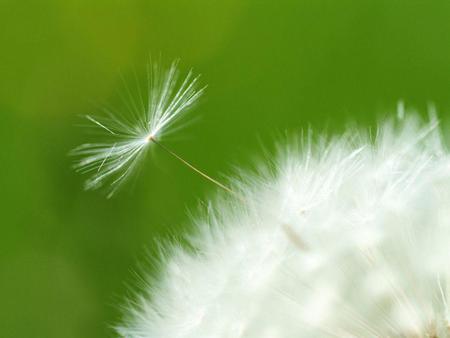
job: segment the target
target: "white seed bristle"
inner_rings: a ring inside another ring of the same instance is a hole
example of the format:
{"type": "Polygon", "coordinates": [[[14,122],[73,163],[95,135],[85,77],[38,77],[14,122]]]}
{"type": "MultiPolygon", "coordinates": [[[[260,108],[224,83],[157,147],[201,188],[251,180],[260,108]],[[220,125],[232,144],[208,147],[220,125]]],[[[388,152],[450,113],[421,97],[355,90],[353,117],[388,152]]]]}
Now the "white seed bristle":
{"type": "Polygon", "coordinates": [[[191,108],[202,94],[205,88],[198,88],[198,76],[194,77],[191,70],[184,79],[180,80],[178,69],[178,62],[174,61],[166,70],[155,64],[149,68],[148,81],[148,89],[146,97],[139,95],[139,99],[130,106],[130,111],[122,115],[109,113],[105,116],[99,117],[85,116],[88,120],[103,131],[108,137],[107,141],[99,143],[90,143],[84,144],[73,150],[70,154],[81,157],[74,167],[81,172],[91,174],[85,185],[86,189],[94,189],[108,185],[110,197],[130,175],[144,156],[152,139],[159,139],[171,132],[171,128],[189,108],[191,108]]]}

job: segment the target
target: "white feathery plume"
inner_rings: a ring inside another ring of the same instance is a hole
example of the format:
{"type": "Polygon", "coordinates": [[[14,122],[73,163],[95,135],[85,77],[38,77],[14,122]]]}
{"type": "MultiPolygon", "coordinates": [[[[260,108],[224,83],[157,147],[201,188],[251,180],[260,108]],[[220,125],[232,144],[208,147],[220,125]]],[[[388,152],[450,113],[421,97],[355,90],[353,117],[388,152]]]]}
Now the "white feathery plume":
{"type": "Polygon", "coordinates": [[[194,250],[187,250],[176,244],[172,245],[163,256],[158,281],[151,280],[127,312],[127,321],[116,330],[122,338],[282,338],[305,337],[367,338],[371,337],[438,338],[450,337],[450,156],[442,144],[436,118],[425,124],[413,115],[407,115],[399,121],[387,121],[380,126],[374,135],[353,129],[343,136],[330,139],[324,137],[300,139],[289,145],[272,165],[261,166],[260,173],[235,184],[246,202],[222,200],[194,221],[199,231],[189,239],[194,250]]]}
{"type": "Polygon", "coordinates": [[[188,109],[192,107],[205,90],[198,87],[199,76],[194,77],[191,70],[181,81],[177,67],[179,62],[175,61],[166,70],[155,64],[150,66],[148,74],[148,91],[145,97],[139,94],[139,99],[130,105],[130,111],[122,115],[109,113],[104,117],[98,117],[86,116],[89,121],[106,133],[109,137],[108,142],[84,144],[73,150],[71,154],[82,158],[74,167],[81,172],[91,174],[85,185],[86,189],[95,189],[108,184],[110,197],[130,175],[143,157],[150,144],[158,144],[162,146],[159,142],[162,136],[168,134],[173,126],[188,109]]]}

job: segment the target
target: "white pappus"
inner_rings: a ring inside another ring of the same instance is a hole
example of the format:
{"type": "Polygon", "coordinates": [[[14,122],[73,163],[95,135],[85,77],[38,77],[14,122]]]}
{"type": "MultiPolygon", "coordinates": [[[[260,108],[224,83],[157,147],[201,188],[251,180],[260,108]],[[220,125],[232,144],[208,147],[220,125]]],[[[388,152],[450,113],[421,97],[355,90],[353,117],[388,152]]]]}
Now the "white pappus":
{"type": "Polygon", "coordinates": [[[371,337],[440,338],[450,337],[450,156],[442,143],[438,124],[435,118],[424,124],[415,114],[407,114],[402,119],[382,122],[374,134],[355,129],[338,138],[306,137],[289,143],[273,162],[262,165],[259,172],[233,184],[233,188],[246,201],[221,199],[194,221],[198,231],[189,238],[193,249],[188,251],[175,243],[162,256],[161,269],[157,280],[151,280],[127,311],[126,321],[116,329],[119,336],[129,338],[278,338],[312,337],[367,338],[371,337]]]}
{"type": "Polygon", "coordinates": [[[148,85],[147,92],[143,95],[139,92],[138,96],[129,106],[129,111],[123,114],[114,114],[108,111],[104,117],[85,116],[89,121],[105,133],[108,138],[105,142],[97,143],[86,143],[73,150],[70,154],[81,158],[74,166],[79,172],[92,174],[85,184],[85,189],[94,189],[104,186],[108,186],[109,198],[130,175],[144,156],[150,144],[158,144],[162,136],[174,130],[173,126],[187,110],[193,106],[202,94],[205,87],[200,88],[198,84],[199,76],[194,76],[191,70],[181,81],[178,69],[178,61],[174,61],[167,69],[155,63],[148,68],[148,85]]]}

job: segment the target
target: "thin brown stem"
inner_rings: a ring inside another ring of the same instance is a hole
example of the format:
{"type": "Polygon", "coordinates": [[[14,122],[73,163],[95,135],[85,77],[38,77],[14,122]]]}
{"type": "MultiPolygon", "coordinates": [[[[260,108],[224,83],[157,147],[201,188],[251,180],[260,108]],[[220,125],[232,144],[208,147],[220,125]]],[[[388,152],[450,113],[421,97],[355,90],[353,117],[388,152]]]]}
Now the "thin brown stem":
{"type": "Polygon", "coordinates": [[[213,183],[222,189],[235,196],[236,197],[241,198],[239,199],[244,200],[243,198],[234,191],[228,187],[216,180],[211,177],[187,161],[185,160],[169,148],[158,141],[153,137],[149,137],[148,140],[152,142],[158,146],[166,152],[172,156],[191,169],[205,179],[213,183]]]}

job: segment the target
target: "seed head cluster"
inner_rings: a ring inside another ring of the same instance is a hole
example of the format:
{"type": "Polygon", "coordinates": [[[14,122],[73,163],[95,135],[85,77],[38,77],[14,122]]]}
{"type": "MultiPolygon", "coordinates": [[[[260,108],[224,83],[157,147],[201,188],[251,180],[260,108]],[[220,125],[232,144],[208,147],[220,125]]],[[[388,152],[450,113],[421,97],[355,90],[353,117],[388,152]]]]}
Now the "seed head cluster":
{"type": "Polygon", "coordinates": [[[438,123],[434,117],[426,124],[414,115],[408,113],[404,119],[385,121],[372,133],[352,128],[342,137],[328,138],[322,136],[301,138],[281,147],[277,159],[262,164],[259,171],[235,183],[233,189],[238,190],[246,202],[221,199],[193,221],[197,232],[188,238],[192,248],[188,250],[177,244],[170,245],[161,258],[161,272],[156,280],[149,278],[148,283],[127,312],[127,319],[116,329],[120,336],[130,338],[291,338],[295,337],[334,338],[450,338],[450,157],[442,143],[438,123]]]}

